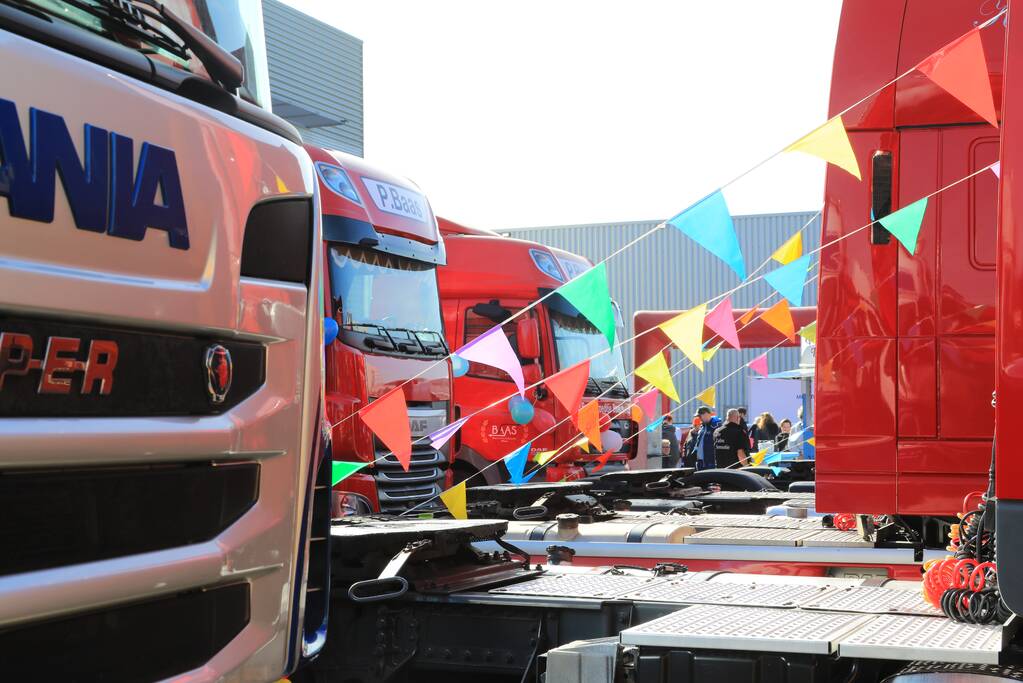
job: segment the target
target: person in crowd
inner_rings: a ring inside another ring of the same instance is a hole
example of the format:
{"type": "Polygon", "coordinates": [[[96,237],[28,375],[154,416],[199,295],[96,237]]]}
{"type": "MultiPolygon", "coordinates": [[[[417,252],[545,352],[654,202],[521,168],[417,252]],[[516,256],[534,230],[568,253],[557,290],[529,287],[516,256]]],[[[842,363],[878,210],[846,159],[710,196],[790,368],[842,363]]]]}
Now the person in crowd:
{"type": "Polygon", "coordinates": [[[757,419],[750,431],[750,436],[753,444],[759,449],[758,444],[762,441],[769,441],[773,443],[780,432],[780,428],[770,413],[764,411],[757,419]]]}
{"type": "Polygon", "coordinates": [[[698,414],[694,414],[693,421],[682,447],[682,466],[687,467],[697,467],[697,454],[696,449],[697,443],[697,439],[702,423],[698,414]]]}
{"type": "Polygon", "coordinates": [[[669,454],[662,458],[662,467],[667,468],[674,468],[679,466],[679,444],[673,421],[672,415],[669,413],[664,416],[661,427],[662,431],[662,440],[668,441],[670,446],[669,454]]]}
{"type": "Polygon", "coordinates": [[[661,467],[665,466],[664,464],[670,460],[671,452],[671,442],[667,439],[661,439],[661,467]]]}
{"type": "Polygon", "coordinates": [[[716,467],[714,439],[714,432],[721,424],[721,419],[714,416],[710,407],[702,406],[697,410],[697,415],[701,423],[700,429],[696,439],[697,469],[712,469],[716,467]]]}
{"type": "Polygon", "coordinates": [[[780,431],[775,440],[775,451],[785,451],[788,447],[788,439],[792,429],[792,423],[790,419],[786,418],[779,423],[780,431]]]}
{"type": "Polygon", "coordinates": [[[749,452],[748,437],[739,424],[740,417],[738,409],[727,410],[725,423],[714,431],[714,443],[717,468],[729,468],[738,465],[749,466],[749,452]]]}
{"type": "Polygon", "coordinates": [[[740,417],[739,424],[745,434],[749,435],[750,431],[750,428],[747,421],[747,416],[748,412],[746,406],[737,408],[740,417]]]}

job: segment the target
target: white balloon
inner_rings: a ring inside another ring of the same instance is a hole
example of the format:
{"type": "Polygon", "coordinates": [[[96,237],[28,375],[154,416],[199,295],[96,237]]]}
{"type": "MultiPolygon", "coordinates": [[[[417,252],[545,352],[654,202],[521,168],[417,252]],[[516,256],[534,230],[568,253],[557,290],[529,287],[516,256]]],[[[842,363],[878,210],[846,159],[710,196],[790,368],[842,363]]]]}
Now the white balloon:
{"type": "Polygon", "coordinates": [[[610,452],[615,453],[619,451],[623,444],[623,440],[619,433],[611,430],[600,433],[601,442],[604,452],[610,452]]]}

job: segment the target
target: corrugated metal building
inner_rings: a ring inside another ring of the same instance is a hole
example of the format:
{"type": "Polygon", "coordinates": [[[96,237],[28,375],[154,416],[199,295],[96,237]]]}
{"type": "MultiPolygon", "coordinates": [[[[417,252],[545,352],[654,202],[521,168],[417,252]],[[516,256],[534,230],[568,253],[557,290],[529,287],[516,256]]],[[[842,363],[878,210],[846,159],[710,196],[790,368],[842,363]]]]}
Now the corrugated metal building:
{"type": "MultiPolygon", "coordinates": [[[[730,269],[679,231],[669,226],[656,232],[607,262],[610,292],[621,307],[629,337],[633,336],[632,317],[637,310],[683,310],[699,304],[738,286],[738,279],[730,269]]],[[[509,229],[502,234],[527,239],[582,255],[596,263],[658,225],[659,221],[634,222],[509,229]]],[[[763,263],[777,247],[803,226],[804,250],[817,248],[820,238],[820,217],[813,212],[741,216],[734,217],[737,234],[750,274],[763,263]]],[[[704,373],[691,367],[675,376],[680,397],[685,400],[698,394],[710,384],[728,375],[761,353],[763,349],[735,351],[726,346],[705,366],[704,373]]],[[[747,404],[747,379],[751,371],[743,368],[718,386],[718,409],[747,404]]],[[[780,298],[766,282],[758,280],[733,293],[733,306],[746,309],[767,299],[768,306],[780,298]]],[[[794,369],[799,363],[799,348],[778,348],[767,353],[771,371],[794,369]]],[[[817,289],[815,280],[804,290],[804,305],[817,305],[817,289]]],[[[627,366],[632,370],[632,343],[624,346],[627,366]]],[[[676,349],[672,357],[672,365],[684,360],[676,349]]],[[[812,267],[811,278],[817,273],[812,267]]],[[[673,372],[683,367],[683,362],[673,372]]]]}
{"type": "Polygon", "coordinates": [[[277,0],[262,0],[273,112],[297,126],[306,141],[327,148],[336,149],[360,156],[364,155],[363,58],[363,44],[361,40],[317,20],[277,0]]]}

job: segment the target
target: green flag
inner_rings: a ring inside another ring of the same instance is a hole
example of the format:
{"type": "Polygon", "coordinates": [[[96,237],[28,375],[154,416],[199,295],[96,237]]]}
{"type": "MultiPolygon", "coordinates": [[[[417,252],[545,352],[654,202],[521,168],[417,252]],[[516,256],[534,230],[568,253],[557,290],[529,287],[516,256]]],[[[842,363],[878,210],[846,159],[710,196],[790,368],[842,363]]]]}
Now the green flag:
{"type": "Polygon", "coordinates": [[[802,328],[798,332],[799,335],[811,343],[816,343],[817,333],[817,321],[813,321],[802,328]]]}
{"type": "Polygon", "coordinates": [[[928,202],[926,197],[878,220],[892,235],[894,235],[910,254],[915,254],[917,240],[928,202]]]}
{"type": "Polygon", "coordinates": [[[335,486],[340,482],[366,466],[369,463],[361,462],[339,461],[332,461],[331,487],[335,486]]]}
{"type": "Polygon", "coordinates": [[[615,333],[615,317],[609,292],[605,265],[601,263],[556,290],[606,337],[610,346],[614,347],[615,333]]]}

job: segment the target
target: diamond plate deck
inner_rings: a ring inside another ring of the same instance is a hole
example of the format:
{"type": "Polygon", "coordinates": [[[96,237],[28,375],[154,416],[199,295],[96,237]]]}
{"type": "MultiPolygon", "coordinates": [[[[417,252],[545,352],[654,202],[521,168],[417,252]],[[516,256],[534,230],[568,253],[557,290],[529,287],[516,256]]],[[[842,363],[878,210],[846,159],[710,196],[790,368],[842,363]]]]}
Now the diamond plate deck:
{"type": "Polygon", "coordinates": [[[909,591],[901,589],[869,586],[853,586],[833,591],[801,604],[806,609],[879,614],[893,613],[943,617],[943,613],[926,602],[919,591],[909,591]]]}
{"type": "Polygon", "coordinates": [[[818,654],[831,654],[840,639],[874,617],[848,614],[726,606],[697,605],[680,610],[621,632],[621,643],[628,645],[767,651],[818,654]]]}
{"type": "Polygon", "coordinates": [[[609,598],[667,581],[663,578],[623,575],[589,574],[559,574],[543,576],[537,579],[502,587],[492,589],[490,593],[533,596],[592,598],[609,598]]]}
{"type": "Polygon", "coordinates": [[[950,620],[916,616],[892,615],[882,615],[873,618],[865,626],[839,639],[839,654],[844,657],[858,657],[878,659],[945,661],[990,664],[997,664],[999,653],[1003,646],[1005,630],[1000,626],[982,626],[955,623],[950,620]]]}
{"type": "Polygon", "coordinates": [[[736,583],[726,582],[671,582],[650,586],[618,596],[624,599],[630,599],[640,601],[680,603],[687,604],[710,604],[764,607],[793,608],[806,601],[817,599],[823,594],[836,590],[836,587],[821,584],[736,583]]]}
{"type": "Polygon", "coordinates": [[[751,545],[778,546],[799,546],[804,539],[814,536],[818,532],[806,530],[792,529],[750,529],[725,527],[711,529],[693,534],[685,538],[685,543],[704,544],[751,545]]]}
{"type": "Polygon", "coordinates": [[[855,531],[845,531],[834,529],[818,531],[816,535],[803,540],[802,544],[807,547],[875,547],[873,542],[863,540],[855,531]]]}

